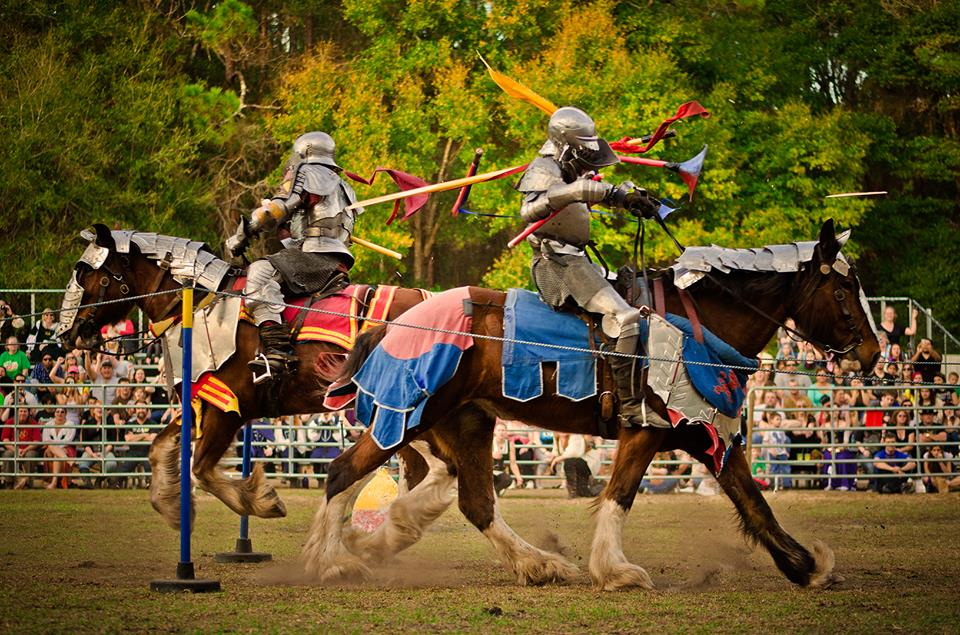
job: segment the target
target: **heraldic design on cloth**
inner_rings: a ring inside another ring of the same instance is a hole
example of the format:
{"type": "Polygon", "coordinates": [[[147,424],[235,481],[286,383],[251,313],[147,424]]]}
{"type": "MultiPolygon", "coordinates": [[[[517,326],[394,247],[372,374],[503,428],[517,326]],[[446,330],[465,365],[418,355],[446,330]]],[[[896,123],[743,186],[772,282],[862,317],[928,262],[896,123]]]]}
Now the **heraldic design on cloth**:
{"type": "Polygon", "coordinates": [[[509,289],[503,316],[505,339],[502,355],[503,379],[503,396],[520,401],[528,401],[542,395],[544,389],[542,363],[551,362],[557,364],[556,394],[576,402],[597,395],[597,355],[580,351],[570,351],[510,341],[517,340],[583,348],[587,347],[589,332],[586,323],[571,313],[556,311],[542,301],[536,293],[520,289],[509,289]]]}
{"type": "MultiPolygon", "coordinates": [[[[380,325],[379,321],[366,321],[367,319],[378,320],[385,320],[389,314],[398,287],[386,285],[378,286],[368,301],[370,286],[351,284],[330,296],[314,301],[311,296],[304,297],[286,298],[286,303],[294,306],[285,307],[282,316],[285,323],[293,323],[304,306],[317,310],[307,311],[297,338],[297,342],[327,342],[348,350],[352,348],[359,333],[380,325]],[[342,315],[321,312],[326,311],[342,315]]],[[[243,319],[252,323],[252,318],[244,307],[242,314],[243,319]]],[[[242,289],[245,279],[241,278],[235,283],[234,288],[242,289]]]]}
{"type": "Polygon", "coordinates": [[[464,351],[473,346],[472,319],[463,304],[470,301],[469,288],[462,287],[439,294],[412,308],[388,326],[386,335],[353,378],[358,390],[356,401],[356,420],[369,427],[376,444],[383,449],[391,449],[401,442],[406,430],[417,427],[429,398],[455,375],[464,351]],[[463,333],[457,335],[427,330],[437,328],[463,333]],[[426,328],[411,328],[403,324],[426,328]]]}

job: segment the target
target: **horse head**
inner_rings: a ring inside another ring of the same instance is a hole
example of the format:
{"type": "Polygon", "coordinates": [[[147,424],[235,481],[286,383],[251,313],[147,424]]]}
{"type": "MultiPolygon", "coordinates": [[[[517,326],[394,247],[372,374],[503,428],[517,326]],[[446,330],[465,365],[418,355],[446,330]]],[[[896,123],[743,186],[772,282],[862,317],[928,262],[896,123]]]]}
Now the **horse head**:
{"type": "Polygon", "coordinates": [[[794,296],[795,300],[789,311],[799,330],[825,353],[832,354],[839,359],[843,369],[864,372],[872,370],[881,352],[871,314],[855,268],[840,253],[850,234],[849,230],[837,236],[832,218],[828,219],[822,226],[812,259],[800,273],[800,292],[794,296]]]}
{"type": "Polygon", "coordinates": [[[80,236],[89,242],[75,266],[66,290],[60,313],[61,319],[57,335],[67,347],[96,350],[102,346],[101,326],[123,319],[134,306],[134,299],[123,300],[134,294],[132,282],[132,268],[129,254],[121,254],[117,252],[116,242],[110,230],[101,223],[82,231],[80,236]]]}

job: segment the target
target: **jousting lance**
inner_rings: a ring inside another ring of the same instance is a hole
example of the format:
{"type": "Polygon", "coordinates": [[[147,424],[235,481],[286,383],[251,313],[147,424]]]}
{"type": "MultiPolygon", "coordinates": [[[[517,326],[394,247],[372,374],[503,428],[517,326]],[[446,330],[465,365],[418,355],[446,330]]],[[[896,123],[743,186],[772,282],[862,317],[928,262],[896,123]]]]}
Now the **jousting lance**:
{"type": "Polygon", "coordinates": [[[461,178],[403,191],[396,192],[354,203],[345,208],[350,210],[405,198],[421,194],[429,194],[447,191],[507,176],[521,171],[527,166],[525,165],[506,168],[468,177],[461,178]]]}
{"type": "Polygon", "coordinates": [[[351,242],[381,254],[400,260],[403,258],[402,254],[398,252],[357,237],[358,236],[352,235],[350,237],[351,242]]]}

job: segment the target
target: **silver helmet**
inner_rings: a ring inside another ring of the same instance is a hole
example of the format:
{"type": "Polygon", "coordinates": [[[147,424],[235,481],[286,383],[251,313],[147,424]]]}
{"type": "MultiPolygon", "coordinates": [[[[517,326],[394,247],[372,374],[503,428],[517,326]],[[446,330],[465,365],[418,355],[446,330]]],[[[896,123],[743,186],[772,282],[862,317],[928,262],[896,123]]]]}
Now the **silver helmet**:
{"type": "Polygon", "coordinates": [[[314,131],[302,135],[296,139],[293,145],[291,155],[291,161],[299,163],[319,163],[337,169],[341,168],[335,161],[335,143],[331,136],[324,132],[314,131]]]}
{"type": "Polygon", "coordinates": [[[548,141],[541,153],[552,154],[562,163],[574,163],[578,169],[597,169],[617,163],[618,159],[606,140],[597,136],[595,123],[589,115],[579,108],[567,106],[557,109],[548,121],[548,141]]]}

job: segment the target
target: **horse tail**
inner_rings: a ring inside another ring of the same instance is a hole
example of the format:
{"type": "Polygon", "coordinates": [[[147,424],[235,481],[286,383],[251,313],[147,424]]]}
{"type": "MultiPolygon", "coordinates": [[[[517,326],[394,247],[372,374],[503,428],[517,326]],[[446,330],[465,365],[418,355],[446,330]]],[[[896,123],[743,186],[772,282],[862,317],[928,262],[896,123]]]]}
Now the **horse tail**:
{"type": "Polygon", "coordinates": [[[386,335],[386,325],[380,325],[361,334],[356,338],[355,343],[343,365],[337,383],[349,379],[359,371],[363,364],[373,351],[380,343],[386,335]]]}

